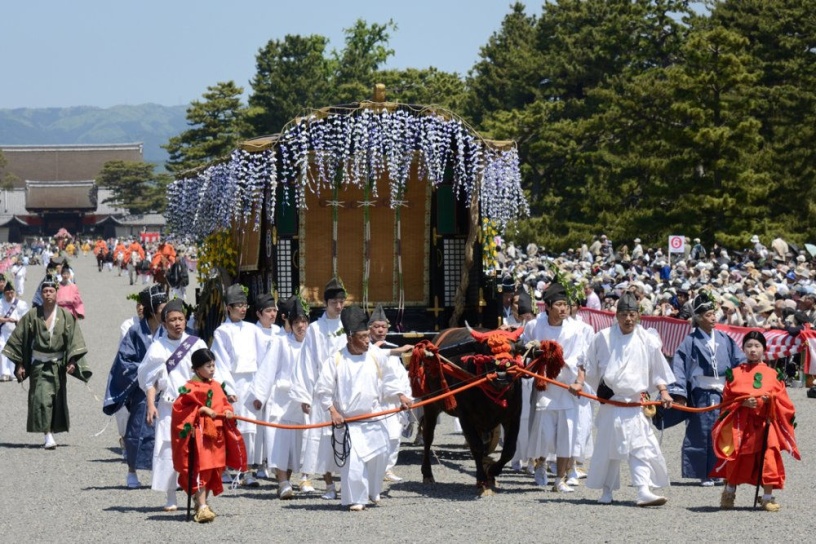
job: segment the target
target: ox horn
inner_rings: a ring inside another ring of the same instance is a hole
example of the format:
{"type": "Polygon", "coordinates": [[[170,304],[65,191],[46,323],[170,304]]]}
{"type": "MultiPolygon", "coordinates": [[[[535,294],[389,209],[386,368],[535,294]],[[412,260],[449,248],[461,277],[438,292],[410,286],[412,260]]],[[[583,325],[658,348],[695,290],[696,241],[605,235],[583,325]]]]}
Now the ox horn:
{"type": "Polygon", "coordinates": [[[481,342],[485,342],[488,336],[485,334],[475,330],[470,326],[465,319],[465,325],[467,329],[470,334],[476,341],[481,342]]]}
{"type": "Polygon", "coordinates": [[[509,335],[512,341],[514,342],[518,341],[520,337],[523,333],[524,331],[524,327],[519,327],[509,335]]]}

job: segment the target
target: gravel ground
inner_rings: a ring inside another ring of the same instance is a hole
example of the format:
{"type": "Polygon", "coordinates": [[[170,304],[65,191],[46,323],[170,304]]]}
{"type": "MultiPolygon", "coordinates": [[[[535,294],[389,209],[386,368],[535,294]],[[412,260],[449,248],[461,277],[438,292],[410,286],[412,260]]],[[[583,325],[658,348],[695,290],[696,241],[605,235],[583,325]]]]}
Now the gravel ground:
{"type": "MultiPolygon", "coordinates": [[[[125,486],[126,468],[120,455],[115,421],[102,413],[101,404],[107,373],[117,347],[120,323],[133,313],[133,303],[124,298],[141,286],[128,286],[127,278],[107,271],[97,272],[92,257],[78,258],[74,265],[88,316],[81,325],[90,350],[90,363],[95,375],[87,389],[79,380],[68,379],[72,432],[56,436],[59,446],[54,452],[41,449],[42,435],[25,433],[27,383],[0,383],[0,412],[6,416],[0,429],[0,495],[3,501],[0,531],[4,542],[43,542],[61,540],[88,542],[180,542],[194,539],[243,542],[284,539],[289,542],[376,541],[413,542],[481,542],[500,539],[507,542],[572,540],[590,542],[675,541],[690,539],[705,542],[773,541],[781,537],[792,542],[806,542],[814,497],[811,462],[816,436],[813,426],[816,402],[806,398],[804,388],[789,391],[798,409],[798,442],[804,461],[795,462],[785,454],[788,475],[787,488],[776,495],[783,509],[775,514],[752,510],[753,488],[739,488],[736,511],[718,511],[720,488],[701,488],[696,482],[680,479],[681,429],[666,430],[662,442],[673,484],[665,493],[670,499],[665,507],[646,509],[634,507],[635,489],[626,487],[616,493],[614,505],[601,506],[594,503],[599,493],[579,486],[573,494],[558,494],[535,487],[531,476],[507,472],[500,477],[500,493],[490,498],[476,499],[473,463],[460,435],[454,433],[451,419],[445,416],[438,430],[434,468],[436,485],[423,486],[420,472],[421,450],[405,442],[396,470],[406,481],[386,486],[381,505],[359,513],[345,512],[336,501],[321,501],[322,484],[317,482],[319,493],[286,502],[276,500],[276,482],[264,479],[260,488],[230,490],[210,501],[219,518],[207,526],[184,522],[184,512],[163,513],[163,495],[149,490],[149,473],[140,473],[143,488],[129,491],[125,486]]],[[[28,272],[32,288],[36,285],[40,270],[28,272]]]]}

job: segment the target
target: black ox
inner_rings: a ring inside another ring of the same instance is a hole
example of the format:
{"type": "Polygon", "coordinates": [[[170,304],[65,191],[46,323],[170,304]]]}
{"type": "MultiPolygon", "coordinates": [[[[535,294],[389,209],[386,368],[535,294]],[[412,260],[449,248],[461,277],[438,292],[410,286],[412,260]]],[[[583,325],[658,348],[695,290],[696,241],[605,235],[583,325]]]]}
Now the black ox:
{"type": "Polygon", "coordinates": [[[491,495],[495,488],[496,478],[515,454],[520,422],[521,404],[521,390],[520,383],[510,369],[520,361],[519,353],[524,348],[517,343],[522,331],[475,331],[465,328],[444,330],[434,338],[432,344],[421,343],[415,348],[409,372],[415,396],[432,396],[446,390],[452,390],[485,376],[493,377],[483,385],[455,393],[455,406],[447,398],[425,406],[422,421],[424,448],[422,467],[423,482],[434,483],[430,459],[430,453],[438,416],[442,411],[459,418],[463,432],[475,461],[478,487],[482,496],[491,495]],[[498,425],[503,427],[504,435],[503,447],[499,459],[494,463],[489,454],[498,441],[498,425]]]}

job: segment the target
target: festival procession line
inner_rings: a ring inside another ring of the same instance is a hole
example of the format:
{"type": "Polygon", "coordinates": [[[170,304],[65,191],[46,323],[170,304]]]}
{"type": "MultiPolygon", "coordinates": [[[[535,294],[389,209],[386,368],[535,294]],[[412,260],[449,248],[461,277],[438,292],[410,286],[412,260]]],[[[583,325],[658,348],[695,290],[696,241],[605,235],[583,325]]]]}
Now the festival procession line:
{"type": "MultiPolygon", "coordinates": [[[[419,407],[436,402],[455,395],[466,390],[483,384],[497,378],[497,373],[493,372],[480,377],[469,383],[435,396],[414,403],[409,407],[398,407],[369,414],[365,414],[344,418],[344,422],[354,422],[386,416],[410,409],[419,407]]],[[[233,419],[262,426],[284,429],[299,430],[326,427],[333,425],[331,421],[309,424],[287,424],[268,422],[240,416],[233,415],[233,419]]],[[[700,413],[720,409],[753,397],[759,397],[763,395],[744,395],[736,398],[729,402],[698,408],[673,403],[671,409],[694,413],[700,413]]],[[[578,395],[606,404],[622,407],[634,407],[657,406],[663,405],[661,401],[644,401],[630,403],[608,399],[604,399],[588,393],[578,392],[578,395]]],[[[526,374],[532,378],[536,378],[565,389],[569,389],[568,385],[562,383],[518,366],[508,368],[508,373],[514,376],[514,382],[520,374],[526,374]]],[[[225,419],[225,414],[216,414],[218,418],[225,419]]],[[[454,364],[443,357],[438,356],[450,364],[454,364]]]]}

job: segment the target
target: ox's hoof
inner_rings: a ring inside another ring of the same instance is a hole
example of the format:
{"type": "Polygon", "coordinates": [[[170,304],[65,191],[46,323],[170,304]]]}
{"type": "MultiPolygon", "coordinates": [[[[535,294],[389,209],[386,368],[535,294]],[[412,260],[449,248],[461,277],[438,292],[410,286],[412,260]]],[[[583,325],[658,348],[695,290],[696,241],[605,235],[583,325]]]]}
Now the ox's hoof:
{"type": "Polygon", "coordinates": [[[434,484],[436,483],[433,477],[424,477],[423,480],[423,484],[434,484]]]}
{"type": "Polygon", "coordinates": [[[492,489],[488,487],[482,489],[479,495],[480,498],[490,497],[494,495],[495,491],[492,489]]]}

